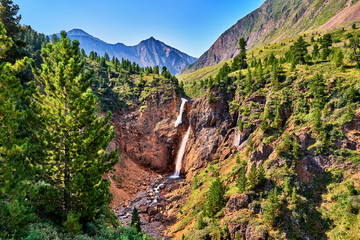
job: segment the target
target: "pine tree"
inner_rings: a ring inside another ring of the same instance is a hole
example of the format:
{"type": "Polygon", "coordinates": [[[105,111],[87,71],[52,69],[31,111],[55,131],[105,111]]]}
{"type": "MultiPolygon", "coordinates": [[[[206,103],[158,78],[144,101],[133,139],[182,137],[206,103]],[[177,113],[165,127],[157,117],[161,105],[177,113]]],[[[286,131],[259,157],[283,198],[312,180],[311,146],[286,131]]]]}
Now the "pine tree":
{"type": "Polygon", "coordinates": [[[153,73],[159,75],[159,66],[154,66],[153,71],[153,73]]]}
{"type": "Polygon", "coordinates": [[[12,39],[12,44],[6,51],[2,52],[2,56],[0,59],[0,63],[6,62],[15,63],[15,61],[21,59],[25,56],[21,48],[25,47],[25,42],[20,39],[20,35],[23,31],[20,24],[21,17],[22,16],[18,15],[19,7],[18,5],[14,4],[12,0],[0,0],[0,22],[2,22],[4,28],[5,28],[7,36],[12,39]]]}
{"type": "Polygon", "coordinates": [[[202,230],[200,229],[204,229],[206,225],[204,221],[204,215],[202,214],[201,213],[197,223],[197,229],[202,230]]]}
{"type": "Polygon", "coordinates": [[[295,205],[296,204],[298,200],[297,201],[297,197],[296,190],[295,185],[292,190],[292,201],[295,205]]]}
{"type": "Polygon", "coordinates": [[[225,188],[223,184],[220,179],[217,176],[213,182],[212,180],[212,182],[207,193],[207,198],[205,207],[207,216],[212,217],[220,210],[224,207],[225,203],[224,196],[225,192],[225,188]]]}
{"type": "Polygon", "coordinates": [[[304,40],[302,36],[300,36],[296,42],[295,42],[293,46],[293,51],[294,57],[295,62],[299,63],[299,65],[304,64],[305,62],[305,56],[307,53],[307,48],[306,44],[307,44],[304,40]]]}
{"type": "Polygon", "coordinates": [[[275,221],[279,214],[279,206],[278,192],[276,186],[274,189],[270,191],[267,200],[267,202],[264,208],[263,215],[264,220],[270,224],[270,225],[274,225],[275,221]]]}
{"type": "Polygon", "coordinates": [[[240,116],[238,123],[238,129],[241,133],[243,130],[243,124],[242,119],[240,116]]]}
{"type": "Polygon", "coordinates": [[[264,109],[264,112],[261,123],[261,130],[265,133],[269,127],[269,124],[267,120],[269,119],[270,115],[268,106],[266,105],[264,109]]]}
{"type": "Polygon", "coordinates": [[[109,57],[108,53],[105,52],[104,57],[103,57],[105,61],[110,61],[110,57],[109,57]]]}
{"type": "Polygon", "coordinates": [[[246,175],[245,166],[242,166],[240,169],[239,174],[238,172],[238,177],[236,185],[240,193],[244,192],[246,190],[247,184],[247,180],[246,175]]]}
{"type": "Polygon", "coordinates": [[[312,95],[313,96],[313,100],[311,103],[313,107],[317,107],[322,108],[324,107],[325,95],[326,97],[325,90],[325,81],[322,74],[318,74],[313,78],[312,78],[309,84],[309,91],[312,95]]]}
{"type": "Polygon", "coordinates": [[[312,55],[313,60],[316,60],[318,58],[319,54],[319,48],[318,44],[314,44],[313,48],[312,55]]]}
{"type": "Polygon", "coordinates": [[[248,177],[249,185],[250,189],[254,189],[256,187],[258,179],[257,178],[257,170],[255,164],[253,163],[250,168],[250,173],[249,171],[248,177]]]}
{"type": "Polygon", "coordinates": [[[360,68],[360,52],[359,50],[360,46],[360,42],[358,38],[352,37],[349,42],[349,45],[352,49],[353,53],[351,55],[351,59],[355,61],[356,62],[356,66],[359,70],[360,68]]]}
{"type": "Polygon", "coordinates": [[[339,68],[339,67],[343,66],[344,55],[341,49],[337,50],[339,51],[336,51],[334,59],[335,67],[339,68]]]}
{"type": "Polygon", "coordinates": [[[36,67],[34,61],[30,62],[35,77],[44,87],[43,91],[39,90],[37,101],[41,108],[41,115],[44,121],[45,128],[42,135],[46,144],[42,165],[46,172],[42,178],[50,184],[44,192],[44,196],[38,196],[49,215],[65,220],[69,214],[81,215],[80,220],[85,223],[94,219],[97,215],[101,207],[110,203],[108,181],[102,179],[102,175],[111,170],[112,166],[117,162],[116,150],[109,153],[105,152],[109,143],[114,136],[114,131],[109,123],[111,116],[110,112],[103,118],[98,117],[96,113],[97,100],[91,90],[93,72],[84,71],[84,63],[81,58],[78,40],[72,42],[64,30],[61,34],[61,40],[56,45],[48,44],[46,49],[43,49],[41,55],[44,63],[41,70],[36,67]]]}
{"type": "Polygon", "coordinates": [[[286,177],[283,183],[283,190],[286,195],[289,196],[291,191],[290,186],[291,188],[290,183],[290,178],[288,177],[286,177]]]}
{"type": "Polygon", "coordinates": [[[33,167],[36,164],[27,157],[31,152],[31,144],[29,138],[23,135],[22,124],[26,118],[27,111],[22,108],[21,105],[24,98],[25,92],[21,84],[20,79],[15,76],[23,71],[27,66],[28,59],[17,60],[13,65],[4,59],[10,56],[5,54],[12,47],[14,43],[11,38],[6,36],[6,30],[0,21],[0,118],[0,210],[1,214],[0,221],[0,237],[7,238],[20,231],[28,222],[32,217],[32,211],[28,201],[26,201],[26,195],[31,193],[31,189],[34,184],[33,167]]]}
{"type": "Polygon", "coordinates": [[[130,226],[136,229],[137,232],[141,232],[141,224],[140,217],[138,211],[136,207],[134,207],[132,214],[130,226]]]}
{"type": "Polygon", "coordinates": [[[330,48],[332,45],[332,39],[331,34],[325,34],[321,40],[322,58],[322,59],[326,60],[329,55],[331,51],[330,48]]]}
{"type": "Polygon", "coordinates": [[[260,59],[259,61],[257,74],[258,80],[260,83],[263,82],[263,67],[260,59]]]}
{"type": "Polygon", "coordinates": [[[260,164],[260,165],[257,171],[257,183],[258,187],[260,184],[260,186],[263,185],[266,179],[265,176],[265,171],[263,165],[264,164],[260,164]]]}
{"type": "Polygon", "coordinates": [[[245,69],[247,68],[246,57],[246,47],[247,43],[245,39],[242,37],[241,39],[240,37],[239,44],[240,54],[239,52],[240,63],[241,69],[245,69]]]}
{"type": "Polygon", "coordinates": [[[273,122],[273,127],[275,128],[279,128],[282,122],[280,111],[280,107],[276,102],[275,115],[273,122]]]}
{"type": "Polygon", "coordinates": [[[315,109],[314,109],[312,118],[313,126],[314,130],[318,133],[320,132],[322,126],[321,115],[321,111],[319,107],[315,107],[315,109]]]}
{"type": "Polygon", "coordinates": [[[296,158],[297,158],[299,154],[299,151],[300,147],[298,143],[296,136],[293,140],[292,145],[292,153],[295,159],[296,158]]]}

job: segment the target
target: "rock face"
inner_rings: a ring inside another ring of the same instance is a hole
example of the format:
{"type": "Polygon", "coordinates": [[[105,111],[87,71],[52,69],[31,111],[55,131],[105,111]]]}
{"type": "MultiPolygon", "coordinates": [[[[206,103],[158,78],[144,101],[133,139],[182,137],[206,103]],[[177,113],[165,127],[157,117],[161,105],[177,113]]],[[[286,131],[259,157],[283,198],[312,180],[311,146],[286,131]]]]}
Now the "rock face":
{"type": "Polygon", "coordinates": [[[249,200],[247,195],[243,194],[233,194],[230,198],[226,205],[226,211],[231,212],[237,211],[241,209],[241,208],[245,208],[249,204],[249,200]]]}
{"type": "Polygon", "coordinates": [[[121,43],[114,44],[110,44],[92,36],[80,29],[74,29],[68,32],[68,36],[72,39],[77,39],[80,43],[80,47],[84,49],[88,55],[91,51],[97,52],[102,57],[106,51],[110,57],[116,57],[121,60],[122,58],[127,59],[138,64],[142,67],[150,66],[152,67],[158,65],[162,68],[165,65],[172,75],[179,73],[183,68],[192,63],[197,59],[169,46],[162,42],[152,37],[146,40],[142,41],[137,45],[133,46],[127,46],[121,43]]]}
{"type": "Polygon", "coordinates": [[[183,170],[187,173],[193,174],[196,170],[206,166],[212,155],[217,151],[218,147],[222,142],[228,130],[235,124],[235,120],[229,113],[228,100],[232,98],[231,94],[226,96],[222,96],[220,90],[216,88],[211,90],[211,93],[216,101],[212,103],[209,103],[207,98],[196,100],[193,104],[189,116],[191,128],[191,134],[187,146],[183,162],[183,170]]]}
{"type": "MultiPolygon", "coordinates": [[[[223,33],[210,48],[194,63],[185,68],[183,73],[191,72],[206,66],[214,65],[220,62],[234,57],[239,53],[238,44],[239,38],[244,37],[247,41],[247,46],[251,47],[270,42],[276,41],[288,37],[293,36],[303,31],[321,26],[327,22],[341,10],[346,7],[349,2],[348,0],[318,0],[312,1],[308,0],[304,1],[296,0],[266,0],[263,5],[240,20],[234,25],[223,33]]],[[[352,9],[351,12],[357,12],[352,9]]]]}
{"type": "Polygon", "coordinates": [[[183,123],[177,129],[174,126],[180,108],[181,100],[174,92],[173,99],[165,99],[158,101],[149,101],[142,111],[138,110],[130,112],[124,111],[120,111],[116,112],[113,118],[112,123],[116,131],[116,142],[120,149],[124,153],[132,159],[138,164],[144,167],[160,173],[170,173],[174,168],[174,163],[178,146],[189,122],[186,113],[190,107],[188,102],[185,106],[185,114],[183,114],[183,123]]]}

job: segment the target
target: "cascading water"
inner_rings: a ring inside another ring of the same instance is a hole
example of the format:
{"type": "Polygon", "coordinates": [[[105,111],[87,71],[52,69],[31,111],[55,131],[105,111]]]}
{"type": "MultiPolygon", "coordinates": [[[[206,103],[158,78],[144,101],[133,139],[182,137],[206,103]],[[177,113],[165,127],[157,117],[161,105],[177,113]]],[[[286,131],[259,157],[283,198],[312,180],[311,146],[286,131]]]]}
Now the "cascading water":
{"type": "Polygon", "coordinates": [[[181,142],[180,148],[178,152],[176,162],[176,166],[174,174],[169,177],[170,178],[180,178],[180,173],[182,166],[182,160],[185,153],[186,144],[188,140],[190,133],[191,130],[190,125],[184,137],[181,142]]]}
{"type": "Polygon", "coordinates": [[[237,147],[240,145],[241,139],[241,133],[237,128],[235,131],[234,146],[237,147]]]}
{"type": "MultiPolygon", "coordinates": [[[[190,125],[184,137],[181,142],[179,151],[178,151],[177,155],[175,173],[174,171],[173,175],[169,176],[169,178],[180,178],[180,173],[182,165],[182,160],[185,153],[186,144],[190,134],[190,125]]],[[[182,122],[182,117],[184,109],[185,104],[187,101],[187,99],[183,98],[181,98],[182,101],[179,114],[175,123],[175,128],[179,126],[182,122]]]]}
{"type": "Polygon", "coordinates": [[[187,101],[186,99],[182,98],[181,97],[182,102],[179,114],[175,123],[175,128],[177,128],[182,122],[182,117],[184,109],[184,106],[187,101]]]}

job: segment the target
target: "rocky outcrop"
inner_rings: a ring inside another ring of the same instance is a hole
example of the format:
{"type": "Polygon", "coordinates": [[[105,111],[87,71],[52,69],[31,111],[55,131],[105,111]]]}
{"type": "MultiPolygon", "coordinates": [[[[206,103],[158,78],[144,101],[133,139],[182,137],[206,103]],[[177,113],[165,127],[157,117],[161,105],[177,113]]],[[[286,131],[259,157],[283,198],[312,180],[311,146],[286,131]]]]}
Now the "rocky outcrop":
{"type": "Polygon", "coordinates": [[[230,198],[226,205],[225,211],[230,212],[238,211],[242,208],[243,208],[247,207],[249,203],[249,199],[247,195],[243,194],[233,194],[230,198]]]}
{"type": "Polygon", "coordinates": [[[183,171],[192,175],[199,169],[207,165],[213,155],[217,151],[218,147],[222,142],[227,133],[228,130],[236,124],[234,117],[229,114],[228,100],[233,98],[231,95],[225,95],[216,87],[210,91],[216,101],[209,103],[208,98],[198,99],[192,105],[189,115],[191,130],[191,134],[188,142],[185,156],[183,162],[183,171]]]}

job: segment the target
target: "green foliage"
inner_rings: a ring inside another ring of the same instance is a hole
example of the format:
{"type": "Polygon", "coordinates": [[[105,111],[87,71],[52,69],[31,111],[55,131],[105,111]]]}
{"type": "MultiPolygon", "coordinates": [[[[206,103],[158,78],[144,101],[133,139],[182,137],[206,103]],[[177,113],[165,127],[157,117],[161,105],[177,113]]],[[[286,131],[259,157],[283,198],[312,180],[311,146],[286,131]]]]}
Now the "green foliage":
{"type": "Polygon", "coordinates": [[[238,123],[238,129],[241,133],[243,130],[243,124],[242,119],[240,116],[238,123]]]}
{"type": "Polygon", "coordinates": [[[356,66],[359,70],[360,68],[360,43],[359,38],[352,37],[349,41],[349,46],[350,46],[352,50],[352,54],[350,55],[350,59],[356,62],[356,66]]]}
{"type": "MultiPolygon", "coordinates": [[[[27,66],[28,59],[17,60],[12,64],[7,62],[8,50],[12,49],[14,43],[12,39],[6,36],[6,30],[0,21],[0,210],[1,214],[0,221],[0,237],[17,236],[34,216],[30,203],[26,199],[27,194],[34,193],[35,181],[33,174],[36,162],[31,158],[31,150],[35,157],[36,148],[36,143],[31,143],[32,138],[25,135],[25,130],[21,127],[29,125],[25,121],[31,120],[27,114],[33,113],[25,108],[27,103],[24,101],[26,97],[26,92],[21,84],[20,79],[15,76],[20,74],[27,66]]],[[[32,132],[29,128],[27,133],[32,132]]]]}
{"type": "Polygon", "coordinates": [[[197,189],[199,186],[199,184],[198,175],[196,175],[193,180],[193,190],[197,189]]]}
{"type": "Polygon", "coordinates": [[[319,54],[319,48],[318,44],[314,44],[312,54],[313,59],[316,60],[319,56],[320,52],[319,54]]]}
{"type": "Polygon", "coordinates": [[[245,69],[247,68],[246,57],[246,47],[247,43],[245,39],[244,38],[243,36],[242,38],[240,38],[239,42],[239,46],[240,52],[238,56],[239,56],[240,61],[240,65],[241,69],[245,69]]]}
{"type": "Polygon", "coordinates": [[[12,0],[0,0],[0,22],[2,23],[1,32],[3,27],[5,29],[7,37],[11,38],[12,42],[11,46],[1,50],[2,51],[0,60],[0,64],[7,62],[14,64],[16,61],[21,59],[25,57],[25,55],[22,49],[25,45],[23,41],[19,37],[19,36],[23,30],[20,24],[21,16],[22,15],[18,15],[19,7],[18,5],[14,4],[12,0]]]}
{"type": "Polygon", "coordinates": [[[249,187],[250,189],[254,189],[256,186],[258,181],[257,174],[257,170],[255,164],[253,163],[250,168],[250,171],[248,175],[249,187]]]}
{"type": "Polygon", "coordinates": [[[333,43],[331,34],[327,33],[322,38],[320,44],[321,42],[321,50],[322,48],[321,56],[323,60],[327,59],[331,51],[330,47],[332,46],[332,42],[333,43]]]}
{"type": "Polygon", "coordinates": [[[300,145],[299,145],[296,137],[295,137],[292,142],[292,153],[295,158],[297,158],[299,154],[300,145]]]}
{"type": "Polygon", "coordinates": [[[252,75],[250,67],[247,68],[247,73],[245,81],[245,94],[249,94],[252,91],[254,82],[252,78],[252,75]]]}
{"type": "Polygon", "coordinates": [[[260,164],[259,168],[257,170],[257,186],[260,186],[264,184],[266,179],[265,176],[265,171],[263,165],[264,164],[260,164]]]}
{"type": "Polygon", "coordinates": [[[41,50],[44,63],[41,70],[36,67],[34,61],[30,63],[35,77],[44,87],[43,91],[39,89],[37,101],[41,109],[40,113],[45,127],[43,131],[42,139],[46,144],[41,165],[45,171],[41,178],[51,184],[44,188],[37,198],[37,207],[44,209],[43,213],[51,216],[55,219],[65,221],[71,213],[80,218],[80,223],[84,224],[92,220],[98,215],[100,207],[109,203],[109,183],[102,178],[103,174],[109,171],[117,161],[116,150],[108,154],[105,151],[114,135],[114,131],[109,123],[111,115],[109,114],[103,119],[98,117],[96,113],[97,98],[90,91],[93,71],[84,72],[84,62],[82,61],[78,41],[70,41],[65,32],[61,32],[62,39],[55,45],[48,44],[46,49],[41,50]]]}
{"type": "Polygon", "coordinates": [[[264,221],[268,223],[273,226],[275,223],[276,218],[279,216],[279,206],[280,208],[278,193],[277,187],[276,187],[270,191],[268,196],[267,201],[264,207],[263,211],[263,215],[264,221]]]}
{"type": "Polygon", "coordinates": [[[67,218],[63,225],[64,225],[65,229],[71,233],[72,234],[76,235],[80,232],[81,228],[81,224],[79,222],[79,214],[76,214],[71,211],[67,214],[67,218]]]}
{"type": "Polygon", "coordinates": [[[244,192],[246,190],[248,181],[247,182],[245,167],[243,164],[238,173],[238,178],[236,184],[237,187],[240,193],[244,192]]]}
{"type": "Polygon", "coordinates": [[[141,223],[139,214],[137,208],[134,207],[132,214],[130,226],[136,229],[137,232],[141,232],[141,223]]]}
{"type": "Polygon", "coordinates": [[[216,100],[211,91],[208,96],[208,103],[212,103],[216,102],[216,100]]]}
{"type": "Polygon", "coordinates": [[[201,230],[205,228],[206,227],[206,223],[204,221],[204,215],[202,214],[201,213],[197,223],[197,229],[201,230]]]}
{"type": "Polygon", "coordinates": [[[305,59],[305,55],[306,55],[308,51],[307,50],[307,44],[303,38],[301,35],[291,48],[291,50],[294,56],[294,61],[296,62],[300,65],[306,63],[305,59]]]}
{"type": "Polygon", "coordinates": [[[225,191],[225,187],[222,182],[217,176],[212,182],[207,193],[206,198],[206,202],[205,209],[206,215],[210,217],[214,217],[216,213],[222,209],[225,205],[225,201],[224,197],[225,191]]]}
{"type": "Polygon", "coordinates": [[[298,200],[298,197],[296,192],[296,188],[295,185],[292,189],[292,193],[291,197],[293,204],[297,204],[298,200]]]}

